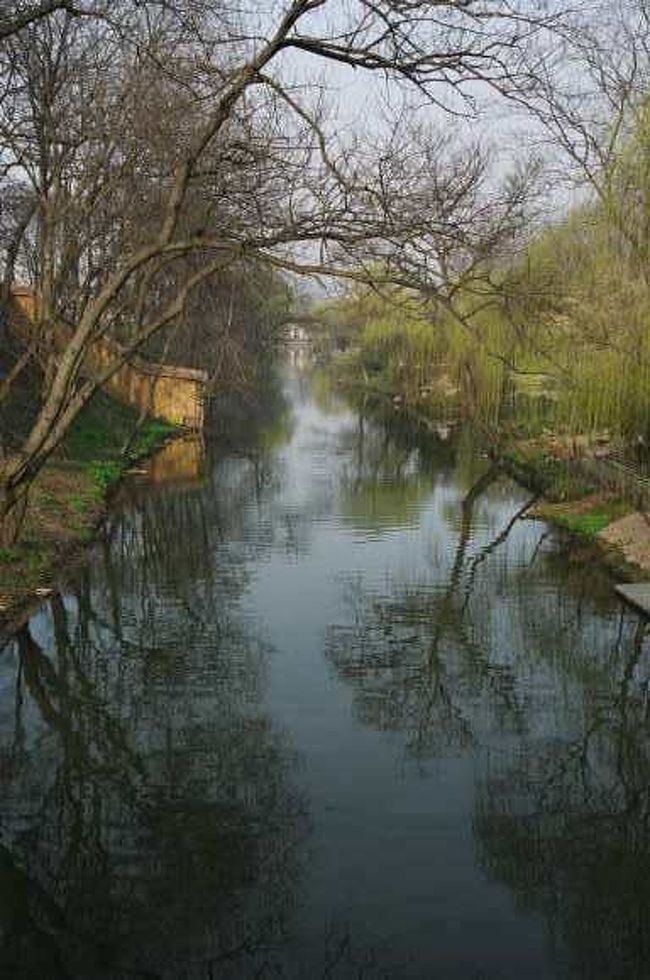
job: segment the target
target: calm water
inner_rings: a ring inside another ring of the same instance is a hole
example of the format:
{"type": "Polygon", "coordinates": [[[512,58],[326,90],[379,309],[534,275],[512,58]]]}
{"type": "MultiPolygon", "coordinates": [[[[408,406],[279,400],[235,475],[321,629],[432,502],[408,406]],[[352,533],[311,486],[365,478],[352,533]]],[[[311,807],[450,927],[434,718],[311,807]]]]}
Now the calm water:
{"type": "Polygon", "coordinates": [[[618,603],[597,564],[536,521],[515,519],[528,495],[488,465],[464,435],[428,444],[311,393],[307,382],[294,373],[271,403],[225,440],[211,439],[202,482],[176,459],[169,467],[178,482],[132,487],[108,524],[106,538],[66,593],[56,594],[0,652],[0,976],[14,978],[204,978],[213,977],[639,978],[650,976],[650,648],[642,622],[618,603]]]}

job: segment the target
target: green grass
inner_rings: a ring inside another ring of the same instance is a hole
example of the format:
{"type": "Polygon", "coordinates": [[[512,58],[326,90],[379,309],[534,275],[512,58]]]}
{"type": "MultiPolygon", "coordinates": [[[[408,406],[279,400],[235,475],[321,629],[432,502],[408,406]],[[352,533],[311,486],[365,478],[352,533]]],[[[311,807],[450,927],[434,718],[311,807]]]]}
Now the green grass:
{"type": "Polygon", "coordinates": [[[546,511],[543,505],[540,509],[540,516],[565,529],[572,533],[584,538],[595,538],[607,527],[612,523],[630,512],[630,506],[621,500],[607,500],[594,505],[591,509],[583,512],[572,511],[570,503],[566,505],[566,510],[559,505],[551,505],[546,511]]]}
{"type": "Polygon", "coordinates": [[[603,531],[613,520],[611,513],[601,510],[595,510],[584,514],[558,514],[555,519],[555,523],[575,534],[585,537],[595,537],[603,531]]]}
{"type": "Polygon", "coordinates": [[[100,391],[76,420],[59,453],[44,470],[32,491],[23,534],[16,548],[0,548],[0,598],[8,599],[16,605],[25,600],[34,589],[50,583],[62,553],[73,553],[74,548],[91,540],[103,508],[106,492],[135,460],[150,455],[177,431],[177,427],[161,420],[145,420],[131,439],[139,418],[136,412],[100,391]],[[124,455],[124,448],[128,443],[130,449],[124,455]]]}
{"type": "Polygon", "coordinates": [[[145,422],[137,434],[129,455],[131,459],[135,459],[148,455],[179,429],[176,426],[163,420],[157,419],[152,419],[145,422]]]}
{"type": "Polygon", "coordinates": [[[135,414],[103,393],[99,391],[74,422],[63,444],[63,453],[66,459],[77,462],[87,462],[100,458],[118,457],[136,420],[135,414]]]}
{"type": "Polygon", "coordinates": [[[96,495],[101,495],[109,486],[120,478],[124,471],[125,467],[125,463],[118,460],[99,460],[95,459],[90,461],[86,464],[86,468],[96,495]]]}
{"type": "MultiPolygon", "coordinates": [[[[132,409],[120,403],[100,390],[92,399],[75,421],[63,444],[63,455],[68,460],[81,463],[88,463],[100,460],[123,460],[123,448],[130,440],[138,421],[138,414],[132,409]]],[[[178,429],[175,425],[158,419],[147,419],[141,426],[132,442],[129,452],[129,460],[148,454],[178,429]]]]}
{"type": "Polygon", "coordinates": [[[75,421],[63,444],[62,455],[68,462],[78,464],[88,471],[91,482],[90,499],[73,500],[73,508],[81,514],[105,493],[109,486],[119,480],[125,470],[133,461],[149,455],[178,430],[174,425],[159,419],[145,419],[132,439],[133,432],[138,423],[138,414],[132,409],[120,403],[100,390],[75,421]],[[128,451],[124,456],[124,446],[130,443],[128,451]]]}

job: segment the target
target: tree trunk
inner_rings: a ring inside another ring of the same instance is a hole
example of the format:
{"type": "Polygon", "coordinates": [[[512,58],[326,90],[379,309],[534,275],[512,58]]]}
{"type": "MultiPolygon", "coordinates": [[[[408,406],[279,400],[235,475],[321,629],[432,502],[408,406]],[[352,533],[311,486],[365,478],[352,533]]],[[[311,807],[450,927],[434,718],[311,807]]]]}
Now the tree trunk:
{"type": "Polygon", "coordinates": [[[28,496],[26,491],[20,492],[16,491],[7,480],[0,479],[0,548],[12,548],[18,540],[23,525],[27,507],[28,496]]]}

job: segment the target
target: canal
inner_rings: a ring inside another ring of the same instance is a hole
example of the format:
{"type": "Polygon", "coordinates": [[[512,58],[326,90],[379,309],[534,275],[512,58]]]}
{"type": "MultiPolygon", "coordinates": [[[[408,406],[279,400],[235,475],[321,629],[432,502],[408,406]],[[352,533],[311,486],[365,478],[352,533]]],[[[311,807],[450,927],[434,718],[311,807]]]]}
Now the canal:
{"type": "Polygon", "coordinates": [[[429,438],[353,409],[292,370],[261,409],[240,415],[208,438],[201,476],[176,458],[169,478],[127,485],[89,559],[0,650],[0,975],[13,978],[433,978],[466,980],[516,978],[638,978],[650,976],[650,648],[644,623],[614,597],[609,579],[588,551],[523,513],[530,495],[492,467],[468,432],[443,430],[429,438]]]}

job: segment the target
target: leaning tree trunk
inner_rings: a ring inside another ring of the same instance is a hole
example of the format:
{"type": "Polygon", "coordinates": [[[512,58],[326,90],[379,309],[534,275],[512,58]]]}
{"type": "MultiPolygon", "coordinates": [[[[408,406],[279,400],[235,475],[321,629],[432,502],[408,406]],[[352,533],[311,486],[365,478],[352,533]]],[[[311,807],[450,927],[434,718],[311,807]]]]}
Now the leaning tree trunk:
{"type": "Polygon", "coordinates": [[[15,488],[9,476],[0,474],[0,548],[12,548],[18,540],[23,526],[27,508],[28,496],[27,487],[15,488]]]}

